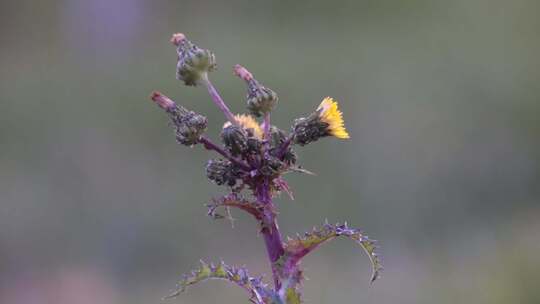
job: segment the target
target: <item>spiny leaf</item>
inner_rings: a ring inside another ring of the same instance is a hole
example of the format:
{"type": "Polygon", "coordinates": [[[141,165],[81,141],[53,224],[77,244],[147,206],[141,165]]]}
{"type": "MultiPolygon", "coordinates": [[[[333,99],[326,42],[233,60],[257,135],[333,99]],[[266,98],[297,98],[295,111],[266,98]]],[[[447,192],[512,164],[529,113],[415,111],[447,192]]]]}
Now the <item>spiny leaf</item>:
{"type": "Polygon", "coordinates": [[[267,304],[271,302],[274,297],[273,291],[268,286],[262,282],[262,278],[258,278],[250,277],[246,267],[235,267],[229,266],[222,262],[217,265],[205,263],[206,262],[202,261],[200,267],[189,274],[184,275],[182,279],[178,282],[176,290],[164,299],[174,298],[178,296],[186,290],[190,286],[211,279],[219,279],[231,282],[246,290],[250,295],[250,302],[257,304],[267,304]]]}
{"type": "Polygon", "coordinates": [[[376,251],[377,248],[376,241],[369,239],[367,235],[363,234],[359,229],[351,228],[345,223],[332,225],[327,223],[318,229],[314,227],[312,231],[305,234],[294,239],[289,239],[285,244],[285,248],[289,255],[291,260],[290,262],[296,263],[301,260],[304,256],[316,249],[320,245],[337,237],[342,236],[350,238],[362,247],[370,259],[373,271],[372,273],[371,282],[375,281],[379,276],[382,269],[381,261],[376,251]]]}
{"type": "Polygon", "coordinates": [[[241,197],[240,195],[233,193],[220,198],[214,199],[210,203],[206,205],[208,208],[208,212],[207,214],[215,219],[220,219],[226,217],[216,212],[219,207],[227,208],[231,207],[240,209],[254,216],[258,221],[262,218],[264,211],[264,206],[257,202],[250,201],[241,197]]]}

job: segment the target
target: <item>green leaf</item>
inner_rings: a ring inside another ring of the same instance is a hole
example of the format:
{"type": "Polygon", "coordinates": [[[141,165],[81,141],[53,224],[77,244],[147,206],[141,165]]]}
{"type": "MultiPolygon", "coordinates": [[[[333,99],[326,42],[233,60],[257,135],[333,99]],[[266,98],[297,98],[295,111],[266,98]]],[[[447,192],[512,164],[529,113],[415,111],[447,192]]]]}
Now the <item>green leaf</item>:
{"type": "Polygon", "coordinates": [[[233,193],[219,198],[213,199],[210,203],[206,205],[208,208],[208,215],[215,219],[229,218],[230,220],[230,215],[226,216],[221,215],[217,212],[220,207],[228,210],[228,208],[236,208],[244,211],[254,216],[257,220],[261,220],[263,216],[264,210],[264,206],[258,202],[248,200],[243,198],[237,194],[233,193]]]}
{"type": "Polygon", "coordinates": [[[346,224],[338,224],[332,225],[327,223],[319,228],[315,228],[310,232],[305,233],[303,236],[299,236],[295,239],[289,239],[285,244],[285,248],[290,260],[289,263],[297,263],[306,255],[314,250],[322,244],[340,236],[346,237],[354,241],[362,247],[370,259],[372,266],[372,271],[371,282],[375,281],[380,275],[382,268],[380,257],[376,251],[378,248],[375,241],[370,239],[358,229],[351,228],[346,224]]]}
{"type": "Polygon", "coordinates": [[[189,274],[184,275],[182,279],[178,282],[176,290],[163,299],[168,299],[173,298],[178,296],[186,290],[190,286],[207,280],[214,279],[226,280],[233,283],[247,291],[249,293],[251,302],[257,304],[265,304],[272,303],[272,299],[275,297],[273,292],[267,285],[263,283],[261,278],[250,277],[246,267],[235,267],[229,266],[222,262],[217,265],[212,264],[208,264],[202,261],[200,267],[189,274]]]}

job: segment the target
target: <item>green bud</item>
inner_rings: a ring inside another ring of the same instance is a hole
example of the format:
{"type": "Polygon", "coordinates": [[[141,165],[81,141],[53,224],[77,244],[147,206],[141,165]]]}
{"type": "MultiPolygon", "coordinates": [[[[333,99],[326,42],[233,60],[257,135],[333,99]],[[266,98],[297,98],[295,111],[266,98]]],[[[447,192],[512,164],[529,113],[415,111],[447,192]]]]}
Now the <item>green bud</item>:
{"type": "Polygon", "coordinates": [[[206,131],[207,125],[207,119],[206,117],[189,110],[177,104],[168,97],[159,92],[154,91],[150,97],[159,107],[165,110],[168,114],[174,127],[175,127],[176,138],[179,143],[189,146],[191,146],[197,143],[201,135],[206,131]]]}
{"type": "Polygon", "coordinates": [[[171,40],[171,42],[177,46],[178,61],[177,66],[177,79],[182,80],[187,86],[196,86],[201,80],[205,78],[207,73],[216,70],[216,62],[215,55],[209,50],[200,48],[187,39],[183,34],[175,34],[171,40]]]}
{"type": "Polygon", "coordinates": [[[274,91],[259,84],[255,79],[248,80],[247,108],[255,116],[259,117],[266,113],[270,112],[276,104],[278,100],[278,96],[274,91]]]}

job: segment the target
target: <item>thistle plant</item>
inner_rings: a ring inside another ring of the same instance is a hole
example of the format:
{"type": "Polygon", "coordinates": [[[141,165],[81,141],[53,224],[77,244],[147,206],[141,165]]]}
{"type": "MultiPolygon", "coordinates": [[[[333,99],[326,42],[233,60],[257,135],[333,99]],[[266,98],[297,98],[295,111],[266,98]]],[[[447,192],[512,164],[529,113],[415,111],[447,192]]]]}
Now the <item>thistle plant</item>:
{"type": "Polygon", "coordinates": [[[220,279],[230,281],[247,291],[250,302],[258,304],[301,303],[301,290],[304,277],[301,263],[303,258],[323,244],[338,237],[345,237],[354,241],[367,253],[372,265],[372,282],[378,277],[382,267],[376,251],[376,243],[358,229],[350,227],[346,223],[330,224],[326,222],[321,226],[294,238],[283,238],[277,222],[277,208],[272,199],[284,191],[292,198],[291,190],[283,175],[288,172],[311,173],[298,165],[295,146],[304,146],[325,137],[348,139],[349,135],[345,128],[341,112],[336,101],[329,97],[324,98],[318,107],[306,116],[295,120],[289,132],[271,124],[270,114],[278,102],[278,95],[272,90],[264,86],[245,68],[239,65],[234,66],[234,74],[246,83],[247,89],[246,101],[248,113],[235,115],[229,109],[209,79],[209,73],[216,70],[216,58],[211,51],[199,47],[187,39],[185,35],[178,33],[172,36],[171,41],[176,47],[178,56],[176,77],[187,86],[205,86],[212,100],[225,116],[226,120],[220,134],[222,144],[217,144],[205,135],[208,124],[206,117],[185,108],[161,93],[155,91],[150,98],[168,115],[178,143],[188,146],[199,145],[218,154],[218,158],[209,160],[206,165],[206,175],[209,180],[228,189],[228,194],[213,199],[207,204],[209,216],[215,219],[230,218],[230,209],[235,208],[254,216],[259,225],[258,229],[264,240],[272,273],[272,283],[265,283],[262,277],[251,276],[245,267],[230,266],[221,261],[215,264],[202,261],[197,270],[183,276],[176,289],[168,298],[177,296],[189,286],[210,279],[220,279]]]}

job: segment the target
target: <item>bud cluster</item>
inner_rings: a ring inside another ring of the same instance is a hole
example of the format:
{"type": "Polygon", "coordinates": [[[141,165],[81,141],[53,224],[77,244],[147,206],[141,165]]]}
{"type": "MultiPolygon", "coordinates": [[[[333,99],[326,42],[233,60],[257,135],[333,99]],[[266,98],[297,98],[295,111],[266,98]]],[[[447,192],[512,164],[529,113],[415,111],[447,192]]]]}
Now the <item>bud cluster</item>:
{"type": "MultiPolygon", "coordinates": [[[[253,178],[243,179],[247,184],[254,185],[259,176],[264,176],[275,177],[288,170],[290,166],[294,165],[296,161],[296,156],[291,147],[286,148],[284,155],[279,155],[280,148],[285,141],[287,136],[284,131],[275,126],[271,126],[268,139],[263,140],[260,127],[251,116],[236,116],[240,125],[225,124],[221,133],[221,138],[225,147],[230,154],[238,157],[257,168],[254,172],[253,178]],[[249,128],[252,123],[256,123],[255,128],[249,128]]],[[[225,185],[227,183],[217,183],[225,185]]]]}

